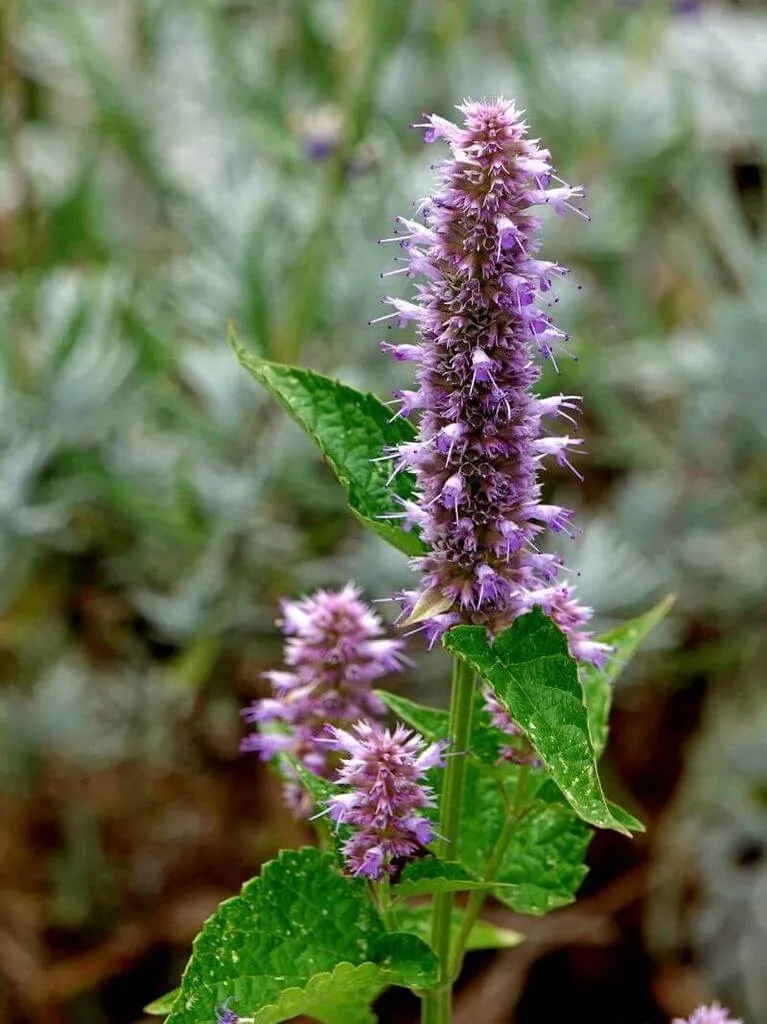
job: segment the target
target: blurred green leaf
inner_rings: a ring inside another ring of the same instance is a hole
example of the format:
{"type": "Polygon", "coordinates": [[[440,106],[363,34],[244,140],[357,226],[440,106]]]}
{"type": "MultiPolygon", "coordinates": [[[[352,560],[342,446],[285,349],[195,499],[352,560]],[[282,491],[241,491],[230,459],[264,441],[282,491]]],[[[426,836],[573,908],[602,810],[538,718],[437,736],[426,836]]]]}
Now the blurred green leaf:
{"type": "Polygon", "coordinates": [[[597,758],[603,753],[607,740],[609,715],[614,684],[649,634],[667,615],[675,600],[674,596],[668,596],[649,611],[603,634],[599,639],[615,648],[607,664],[602,670],[592,665],[581,665],[580,674],[588,714],[589,728],[597,758]]]}
{"type": "MultiPolygon", "coordinates": [[[[512,948],[524,941],[524,935],[482,919],[475,922],[470,932],[466,946],[467,950],[512,948]]],[[[426,942],[430,942],[433,911],[430,903],[416,905],[400,905],[395,908],[394,915],[397,929],[416,935],[426,942]]],[[[459,908],[454,908],[452,916],[451,928],[453,935],[459,933],[465,913],[459,908]]]]}

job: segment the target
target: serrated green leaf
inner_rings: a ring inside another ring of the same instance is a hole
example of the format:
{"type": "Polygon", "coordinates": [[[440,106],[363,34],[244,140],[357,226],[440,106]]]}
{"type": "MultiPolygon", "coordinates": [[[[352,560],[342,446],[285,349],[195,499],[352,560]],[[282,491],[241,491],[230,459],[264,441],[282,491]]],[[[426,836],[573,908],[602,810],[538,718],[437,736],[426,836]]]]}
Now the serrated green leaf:
{"type": "Polygon", "coordinates": [[[352,512],[367,526],[394,546],[409,555],[421,554],[426,549],[417,535],[396,525],[397,521],[380,517],[401,513],[403,508],[394,500],[394,495],[407,499],[413,495],[414,481],[413,476],[404,470],[388,483],[393,463],[381,460],[384,448],[414,440],[416,428],[403,417],[392,420],[390,410],[372,393],[358,391],[313,371],[269,362],[245,350],[230,331],[230,342],[241,363],[287,410],[295,420],[317,444],[342,485],[352,512]]]}
{"type": "MultiPolygon", "coordinates": [[[[376,1019],[369,1007],[381,992],[383,969],[374,964],[368,963],[362,965],[340,964],[333,971],[321,973],[312,977],[305,987],[286,989],[275,1003],[257,1012],[254,1020],[260,1024],[273,1024],[292,1019],[300,1015],[323,1021],[341,1024],[374,1024],[376,1019]]],[[[244,992],[239,1005],[248,1005],[248,993],[244,992]]]]}
{"type": "Polygon", "coordinates": [[[569,655],[566,638],[558,627],[537,608],[520,618],[489,645],[484,627],[456,626],[443,637],[444,646],[468,664],[492,686],[494,693],[526,735],[571,806],[586,822],[630,835],[625,813],[618,819],[610,810],[599,779],[584,698],[575,660],[569,655]]]}
{"type": "Polygon", "coordinates": [[[198,935],[167,1024],[208,1024],[215,1020],[214,1006],[232,996],[237,1014],[272,1024],[308,1012],[326,1024],[370,1021],[369,1002],[390,983],[419,988],[435,984],[438,963],[430,948],[413,936],[389,932],[370,902],[364,881],[341,875],[331,854],[308,848],[285,852],[264,867],[260,876],[245,884],[240,895],[224,902],[198,935]],[[349,985],[350,973],[340,965],[366,969],[349,985]],[[337,1004],[333,1000],[333,982],[342,983],[337,1004]],[[377,975],[377,987],[371,981],[377,975]]]}
{"type": "MultiPolygon", "coordinates": [[[[521,943],[525,937],[520,933],[496,925],[490,922],[480,919],[475,922],[470,932],[466,946],[467,950],[511,948],[521,943]]],[[[433,909],[430,903],[415,906],[409,905],[398,907],[394,913],[397,928],[420,937],[425,942],[430,942],[433,909]]],[[[451,922],[451,930],[454,936],[459,930],[464,918],[464,911],[460,908],[453,908],[451,922]]]]}
{"type": "MultiPolygon", "coordinates": [[[[496,879],[514,885],[514,889],[497,889],[496,898],[521,913],[541,914],[571,903],[586,873],[583,860],[592,834],[548,779],[537,771],[528,779],[526,802],[529,806],[512,837],[496,879]]],[[[499,747],[503,744],[504,734],[492,726],[479,689],[475,697],[470,738],[471,760],[467,767],[458,850],[459,863],[472,877],[481,878],[496,841],[510,813],[516,791],[519,768],[508,762],[498,763],[499,747]]],[[[431,740],[445,738],[449,716],[446,711],[425,707],[398,695],[377,691],[392,712],[431,740]]],[[[440,775],[433,780],[439,788],[440,775]]]]}
{"type": "MultiPolygon", "coordinates": [[[[283,991],[277,1001],[256,1013],[255,1024],[277,1024],[301,1015],[330,1024],[374,1024],[376,1018],[369,1008],[383,989],[389,986],[406,984],[407,972],[400,966],[391,970],[384,964],[365,963],[360,965],[341,963],[330,972],[324,972],[312,977],[304,988],[294,988],[283,991]]],[[[395,933],[399,948],[398,957],[402,959],[402,951],[407,948],[410,939],[415,939],[419,950],[426,942],[403,929],[403,933],[395,933]]],[[[422,983],[422,972],[416,971],[411,982],[417,989],[422,983]]],[[[247,1005],[244,997],[240,1005],[247,1005]]]]}
{"type": "MultiPolygon", "coordinates": [[[[514,887],[495,889],[494,896],[520,913],[541,914],[571,903],[586,873],[583,861],[591,836],[590,832],[560,795],[555,786],[535,772],[527,786],[529,807],[512,837],[496,879],[514,887]]],[[[475,700],[470,741],[473,757],[467,766],[458,849],[459,864],[475,878],[480,879],[502,828],[510,813],[520,768],[508,762],[498,764],[498,746],[504,735],[491,726],[489,715],[482,709],[483,699],[478,690],[475,700]]],[[[430,740],[444,738],[447,730],[448,712],[423,706],[385,691],[377,691],[392,711],[430,740]]],[[[413,865],[402,874],[424,869],[413,865]]],[[[434,779],[438,788],[440,776],[434,779]]],[[[423,859],[418,865],[430,863],[423,859]]]]}
{"type": "Polygon", "coordinates": [[[664,619],[674,602],[674,596],[668,596],[648,612],[632,619],[601,636],[600,640],[614,647],[614,652],[603,670],[591,665],[582,665],[580,672],[588,714],[590,731],[597,756],[601,755],[607,743],[609,713],[612,701],[613,685],[651,631],[664,619]]]}
{"type": "MultiPolygon", "coordinates": [[[[591,837],[591,831],[566,802],[554,784],[541,773],[532,773],[526,784],[525,809],[511,837],[495,879],[515,888],[496,888],[493,893],[498,900],[520,913],[540,915],[571,903],[587,872],[583,862],[591,837]]],[[[506,762],[493,771],[475,762],[469,762],[466,767],[460,832],[457,847],[458,862],[475,877],[483,878],[486,865],[493,852],[498,838],[512,811],[520,769],[506,762]]]]}
{"type": "Polygon", "coordinates": [[[153,1001],[143,1008],[143,1012],[149,1015],[165,1016],[169,1014],[172,1008],[173,1003],[180,992],[180,988],[177,988],[153,1001]]]}

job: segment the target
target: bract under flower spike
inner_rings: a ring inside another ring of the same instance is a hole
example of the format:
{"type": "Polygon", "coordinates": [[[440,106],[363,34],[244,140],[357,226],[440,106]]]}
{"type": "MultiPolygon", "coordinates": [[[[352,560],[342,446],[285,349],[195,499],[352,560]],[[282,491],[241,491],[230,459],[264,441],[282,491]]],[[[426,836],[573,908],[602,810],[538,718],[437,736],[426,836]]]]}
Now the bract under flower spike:
{"type": "MultiPolygon", "coordinates": [[[[381,620],[360,598],[360,591],[350,583],[338,592],[322,590],[300,601],[282,601],[282,619],[278,621],[287,637],[284,654],[287,670],[273,671],[264,674],[271,684],[273,697],[257,700],[240,712],[246,721],[267,727],[246,737],[241,744],[242,751],[256,752],[266,761],[282,750],[290,751],[317,775],[329,777],[337,760],[332,751],[321,739],[327,724],[346,726],[361,718],[380,718],[386,709],[372,690],[372,683],[381,676],[400,669],[404,661],[403,640],[384,638],[381,620]]],[[[310,812],[312,806],[299,787],[290,785],[285,789],[288,802],[302,817],[310,812]]]]}
{"type": "Polygon", "coordinates": [[[336,781],[345,787],[345,791],[330,798],[328,808],[334,822],[348,826],[354,831],[342,849],[350,872],[377,880],[394,873],[398,861],[412,857],[434,838],[433,824],[423,814],[424,809],[436,806],[434,792],[422,779],[427,769],[443,765],[443,743],[428,744],[420,735],[399,724],[393,732],[375,723],[360,721],[349,730],[329,727],[327,743],[333,748],[346,754],[336,775],[336,781]]]}
{"type": "Polygon", "coordinates": [[[399,326],[414,322],[419,336],[418,345],[385,346],[395,357],[416,363],[417,391],[402,391],[402,414],[419,413],[418,438],[395,451],[395,471],[410,470],[417,479],[417,497],[403,509],[406,524],[418,527],[430,551],[413,562],[422,574],[418,589],[403,594],[404,621],[424,628],[431,643],[457,622],[483,624],[495,635],[538,603],[567,634],[574,657],[600,664],[610,651],[583,629],[592,611],[576,603],[571,587],[555,584],[562,560],[538,551],[538,536],[545,530],[573,535],[573,511],[541,501],[540,469],[553,461],[581,476],[575,464],[582,440],[549,432],[556,418],[574,427],[579,398],[569,395],[542,397],[535,391],[541,374],[537,358],[555,360],[567,351],[568,336],[555,325],[541,299],[567,271],[554,263],[538,259],[539,208],[551,207],[557,214],[578,212],[582,188],[569,186],[555,176],[549,152],[527,136],[527,125],[512,103],[502,100],[461,105],[462,126],[431,114],[422,125],[427,142],[446,141],[452,157],[439,165],[440,187],[419,206],[422,222],[398,218],[401,231],[394,239],[405,249],[411,273],[424,276],[413,302],[387,296],[399,326]]]}

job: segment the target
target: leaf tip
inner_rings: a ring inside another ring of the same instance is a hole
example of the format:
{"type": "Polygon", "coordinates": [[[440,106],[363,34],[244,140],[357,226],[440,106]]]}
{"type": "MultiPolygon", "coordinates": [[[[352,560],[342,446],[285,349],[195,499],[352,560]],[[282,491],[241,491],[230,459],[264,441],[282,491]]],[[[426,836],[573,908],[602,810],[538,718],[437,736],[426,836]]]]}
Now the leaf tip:
{"type": "Polygon", "coordinates": [[[227,333],[226,335],[227,343],[230,347],[239,357],[243,351],[243,347],[238,337],[235,321],[233,317],[229,317],[226,322],[227,324],[227,333]]]}

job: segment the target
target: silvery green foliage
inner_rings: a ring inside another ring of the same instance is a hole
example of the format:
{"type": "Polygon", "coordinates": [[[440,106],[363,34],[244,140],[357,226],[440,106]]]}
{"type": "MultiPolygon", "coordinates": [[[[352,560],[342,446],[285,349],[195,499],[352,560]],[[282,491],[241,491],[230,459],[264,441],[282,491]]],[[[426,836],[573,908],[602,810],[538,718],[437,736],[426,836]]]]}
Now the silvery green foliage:
{"type": "MultiPolygon", "coordinates": [[[[252,397],[218,346],[225,318],[234,315],[242,331],[273,358],[296,251],[314,228],[325,170],[304,160],[301,127],[308,116],[305,78],[325,100],[337,96],[338,72],[332,55],[344,23],[341,11],[319,4],[312,20],[318,48],[311,69],[300,67],[301,33],[279,15],[266,26],[258,16],[222,6],[213,21],[196,4],[136,4],[131,14],[83,1],[40,8],[17,28],[19,59],[25,75],[59,97],[38,122],[20,126],[20,158],[40,207],[56,219],[66,209],[80,216],[87,244],[126,264],[119,307],[132,321],[102,335],[101,344],[112,359],[119,347],[137,364],[121,405],[144,424],[174,408],[172,429],[120,431],[113,455],[118,480],[137,482],[137,466],[153,461],[154,473],[138,479],[154,503],[159,510],[190,472],[198,478],[192,495],[207,505],[233,490],[236,506],[273,525],[277,518],[251,476],[273,490],[259,451],[259,469],[231,457],[259,414],[252,397]],[[195,421],[200,406],[226,429],[216,453],[201,464],[211,433],[195,421]],[[285,32],[294,44],[296,63],[274,68],[272,39],[285,32]],[[181,431],[203,434],[191,450],[181,431]]],[[[449,85],[451,94],[500,86],[522,98],[543,135],[556,138],[559,161],[578,172],[582,154],[598,151],[601,161],[588,164],[592,223],[586,232],[552,222],[549,242],[605,307],[603,319],[573,291],[562,298],[565,327],[578,331],[583,370],[596,385],[600,437],[593,456],[610,466],[640,470],[614,500],[612,536],[635,532],[621,547],[584,545],[584,581],[595,561],[608,579],[628,558],[642,565],[644,586],[629,609],[624,591],[614,609],[619,615],[684,578],[677,567],[733,548],[698,534],[719,535],[726,508],[697,507],[674,539],[671,567],[656,555],[674,497],[673,474],[656,474],[657,454],[677,441],[654,437],[648,422],[660,398],[649,396],[642,410],[633,407],[634,378],[622,346],[638,344],[652,367],[671,349],[653,342],[679,326],[677,312],[660,314],[637,267],[652,247],[661,274],[682,274],[678,301],[722,290],[718,250],[741,232],[725,210],[701,243],[697,221],[717,204],[735,204],[728,179],[714,173],[725,146],[740,150],[759,139],[758,69],[767,31],[759,13],[720,10],[680,22],[634,12],[607,10],[584,31],[579,13],[555,3],[521,11],[489,2],[472,14],[449,85]],[[679,188],[680,210],[658,218],[670,181],[679,188]],[[472,30],[488,19],[499,27],[497,50],[472,30]],[[726,139],[705,120],[725,121],[737,102],[726,139]],[[738,51],[739,61],[723,62],[717,40],[738,51]],[[634,89],[615,88],[630,75],[634,89]],[[701,147],[713,160],[698,160],[701,147]]],[[[408,152],[395,125],[412,116],[412,96],[433,97],[433,66],[441,66],[425,13],[416,13],[379,84],[379,113],[366,131],[374,150],[387,153],[335,206],[327,240],[333,256],[309,323],[323,341],[307,354],[322,368],[340,365],[342,378],[357,383],[378,353],[358,332],[377,302],[376,253],[364,241],[383,228],[381,210],[403,208],[418,176],[425,192],[429,174],[408,152]]],[[[176,637],[199,628],[201,609],[216,603],[216,570],[231,565],[239,531],[206,519],[200,564],[193,569],[178,538],[170,546],[181,554],[165,580],[136,582],[143,612],[176,637]]],[[[282,449],[270,439],[269,450],[293,501],[314,457],[289,430],[282,449]]],[[[25,326],[20,345],[42,325],[7,294],[6,315],[25,326]]],[[[282,520],[271,537],[281,556],[296,543],[296,536],[282,520]]],[[[671,397],[693,400],[699,385],[694,372],[683,375],[671,397]]],[[[6,472],[11,490],[28,477],[23,449],[6,472]]],[[[57,504],[25,519],[24,531],[44,526],[62,511],[57,504]]],[[[737,332],[756,354],[762,312],[737,332]]],[[[740,384],[714,374],[720,403],[727,406],[740,384]]],[[[22,571],[29,544],[14,545],[9,581],[22,571]]],[[[329,511],[338,504],[318,473],[315,497],[329,511]]],[[[568,367],[566,385],[580,391],[581,369],[568,367]]],[[[74,474],[71,490],[88,490],[88,481],[74,474]]],[[[728,258],[747,266],[747,251],[728,258]]],[[[100,269],[86,274],[98,289],[100,269]]],[[[736,320],[744,304],[733,297],[736,320]]],[[[5,385],[12,400],[19,383],[5,385]]],[[[737,538],[748,541],[748,523],[737,538]]]]}
{"type": "Polygon", "coordinates": [[[767,931],[767,710],[760,680],[740,702],[733,702],[731,686],[710,701],[700,736],[688,753],[684,777],[674,804],[667,813],[656,848],[654,872],[649,890],[646,930],[651,949],[659,958],[673,960],[690,954],[714,993],[747,1020],[761,1021],[767,1013],[767,982],[762,968],[767,931]]]}

